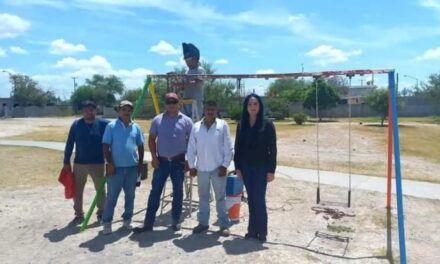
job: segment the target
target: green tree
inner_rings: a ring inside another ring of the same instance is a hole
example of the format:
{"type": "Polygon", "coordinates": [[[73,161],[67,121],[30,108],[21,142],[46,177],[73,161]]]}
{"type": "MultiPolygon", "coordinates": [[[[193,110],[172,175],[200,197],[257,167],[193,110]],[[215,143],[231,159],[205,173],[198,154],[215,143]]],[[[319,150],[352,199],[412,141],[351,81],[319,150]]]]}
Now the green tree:
{"type": "Polygon", "coordinates": [[[306,83],[292,78],[284,78],[282,79],[278,79],[270,84],[268,90],[268,96],[278,97],[282,97],[291,102],[297,102],[302,100],[304,91],[305,91],[306,83]]]}
{"type": "Polygon", "coordinates": [[[26,75],[18,74],[11,74],[10,77],[10,81],[13,86],[13,88],[11,92],[11,96],[14,100],[14,102],[22,106],[31,105],[41,106],[55,104],[61,100],[55,95],[53,91],[48,90],[44,90],[39,86],[38,82],[34,80],[30,77],[26,75]]]}
{"type": "Polygon", "coordinates": [[[425,85],[425,91],[426,95],[430,100],[435,108],[438,110],[440,109],[440,73],[436,74],[434,73],[429,76],[428,84],[425,85]]]}
{"type": "MultiPolygon", "coordinates": [[[[383,126],[384,122],[388,115],[388,89],[386,88],[380,88],[374,90],[369,93],[365,99],[366,102],[372,110],[379,114],[381,119],[381,126],[383,126]]],[[[400,94],[398,94],[397,97],[397,109],[401,109],[403,105],[400,94]]]]}
{"type": "Polygon", "coordinates": [[[372,110],[379,114],[381,119],[381,126],[383,126],[384,122],[384,121],[388,115],[388,90],[386,89],[375,89],[368,94],[366,98],[366,102],[372,110]]]}
{"type": "Polygon", "coordinates": [[[334,87],[327,83],[326,79],[320,78],[316,78],[309,86],[304,95],[304,99],[303,106],[307,109],[312,110],[316,110],[316,86],[318,90],[318,95],[319,121],[321,121],[323,112],[329,109],[336,107],[336,106],[340,99],[334,87]]]}
{"type": "Polygon", "coordinates": [[[142,90],[142,88],[138,88],[136,89],[130,90],[126,90],[121,98],[121,100],[127,100],[133,103],[135,103],[141,94],[142,90]]]}
{"type": "Polygon", "coordinates": [[[124,91],[125,87],[123,83],[119,78],[114,75],[111,75],[107,77],[103,76],[104,75],[94,74],[91,79],[86,79],[85,85],[91,87],[94,91],[95,98],[96,102],[100,105],[111,106],[116,103],[116,99],[115,94],[122,95],[124,91]]]}
{"type": "Polygon", "coordinates": [[[290,104],[288,100],[286,98],[268,97],[265,102],[265,104],[267,108],[267,113],[269,117],[273,117],[277,120],[281,120],[288,116],[289,116],[289,108],[290,104]]]}
{"type": "Polygon", "coordinates": [[[79,87],[75,90],[71,96],[70,101],[74,109],[80,109],[81,105],[82,102],[86,100],[94,100],[92,101],[98,102],[98,98],[96,94],[96,90],[92,87],[90,86],[84,85],[79,87]]]}

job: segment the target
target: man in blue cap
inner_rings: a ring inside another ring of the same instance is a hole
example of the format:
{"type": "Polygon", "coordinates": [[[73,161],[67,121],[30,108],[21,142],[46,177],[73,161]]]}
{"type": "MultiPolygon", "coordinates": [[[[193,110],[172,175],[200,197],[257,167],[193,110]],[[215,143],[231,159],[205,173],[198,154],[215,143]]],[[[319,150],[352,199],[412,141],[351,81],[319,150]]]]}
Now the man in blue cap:
{"type": "MultiPolygon", "coordinates": [[[[199,119],[202,114],[203,110],[203,97],[204,76],[206,73],[204,69],[200,65],[200,53],[198,48],[194,44],[190,43],[182,43],[183,53],[185,62],[188,67],[187,75],[188,75],[183,83],[174,83],[174,85],[184,90],[183,99],[189,99],[196,100],[199,119]]],[[[191,118],[193,114],[191,105],[184,105],[182,110],[185,114],[191,118]]]]}

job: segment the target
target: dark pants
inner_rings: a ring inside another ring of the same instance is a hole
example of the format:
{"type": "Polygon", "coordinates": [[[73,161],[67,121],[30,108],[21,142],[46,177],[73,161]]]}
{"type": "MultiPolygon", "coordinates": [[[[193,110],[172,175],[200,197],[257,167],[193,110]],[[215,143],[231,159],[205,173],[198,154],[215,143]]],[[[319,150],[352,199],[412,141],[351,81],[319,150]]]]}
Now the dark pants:
{"type": "Polygon", "coordinates": [[[243,178],[246,189],[248,196],[249,218],[248,230],[248,234],[255,236],[259,236],[263,237],[267,236],[267,213],[265,197],[266,196],[267,178],[267,167],[245,166],[242,169],[243,178]]]}
{"type": "Polygon", "coordinates": [[[181,216],[182,210],[183,193],[184,171],[184,160],[179,160],[169,161],[164,159],[160,159],[160,164],[158,169],[154,169],[152,183],[152,188],[149,197],[147,210],[144,221],[144,225],[154,225],[156,213],[159,207],[160,203],[161,196],[164,186],[169,175],[170,175],[172,183],[173,189],[172,212],[172,216],[174,224],[179,221],[181,216]]]}

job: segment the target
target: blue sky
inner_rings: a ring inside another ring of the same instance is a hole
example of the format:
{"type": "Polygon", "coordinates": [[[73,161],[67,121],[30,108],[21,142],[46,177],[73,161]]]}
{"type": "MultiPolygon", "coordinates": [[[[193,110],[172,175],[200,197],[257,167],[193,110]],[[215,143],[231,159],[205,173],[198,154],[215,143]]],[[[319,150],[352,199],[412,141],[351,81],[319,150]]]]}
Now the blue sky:
{"type": "MultiPolygon", "coordinates": [[[[96,73],[118,75],[129,89],[140,87],[146,74],[153,73],[165,73],[182,64],[181,42],[192,42],[200,48],[202,58],[214,64],[217,73],[265,73],[300,72],[303,63],[305,71],[335,70],[373,68],[394,68],[401,74],[400,85],[409,87],[415,85],[417,79],[424,82],[430,73],[440,73],[440,0],[381,0],[359,1],[348,0],[330,1],[323,0],[297,1],[230,1],[158,0],[76,0],[66,1],[44,0],[5,0],[0,2],[0,70],[30,75],[45,88],[54,90],[61,97],[68,98],[73,90],[73,76],[78,77],[79,84],[96,73]],[[402,77],[408,74],[414,78],[402,77]]],[[[8,81],[8,73],[0,73],[0,97],[9,96],[11,86],[8,81]]],[[[262,92],[268,81],[246,81],[246,88],[262,92]]],[[[376,83],[386,85],[386,78],[375,77],[376,83]]],[[[366,76],[352,80],[357,84],[372,77],[366,76]]]]}

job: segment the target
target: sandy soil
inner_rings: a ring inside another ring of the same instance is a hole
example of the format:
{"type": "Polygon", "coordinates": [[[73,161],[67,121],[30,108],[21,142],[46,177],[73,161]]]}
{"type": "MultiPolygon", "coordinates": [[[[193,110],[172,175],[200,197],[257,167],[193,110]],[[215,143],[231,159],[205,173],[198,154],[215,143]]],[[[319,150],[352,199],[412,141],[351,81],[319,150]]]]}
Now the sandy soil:
{"type": "MultiPolygon", "coordinates": [[[[164,215],[159,217],[154,232],[136,236],[121,228],[120,216],[123,209],[123,194],[120,199],[115,215],[114,234],[107,236],[101,235],[99,225],[93,220],[87,232],[79,233],[78,227],[68,224],[73,217],[72,201],[63,199],[63,188],[55,183],[56,175],[52,184],[36,187],[0,188],[0,259],[2,263],[94,263],[104,261],[116,263],[325,263],[398,263],[399,258],[396,213],[393,209],[387,218],[384,194],[355,190],[352,197],[353,204],[351,210],[340,204],[347,198],[346,189],[322,185],[321,195],[325,205],[315,206],[315,185],[309,183],[292,181],[278,177],[268,188],[269,228],[268,242],[262,245],[255,241],[243,240],[247,225],[247,205],[242,203],[241,222],[231,228],[232,236],[227,238],[219,237],[216,233],[218,226],[212,226],[207,234],[191,235],[191,229],[197,224],[194,212],[191,218],[185,218],[182,231],[175,233],[170,229],[170,208],[166,207],[164,215]],[[347,215],[334,219],[331,214],[316,213],[328,209],[337,209],[347,215]],[[388,219],[392,220],[389,228],[388,219]]],[[[440,201],[404,197],[408,263],[436,263],[439,257],[440,237],[437,217],[440,213],[440,201]]],[[[294,137],[280,130],[278,143],[281,161],[288,161],[294,164],[313,166],[316,153],[315,128],[311,126],[306,129],[295,130],[294,137]]],[[[346,168],[348,142],[347,134],[340,134],[346,124],[332,123],[321,126],[320,134],[321,156],[322,163],[337,169],[346,168]]],[[[366,166],[384,166],[386,146],[376,132],[377,138],[354,127],[352,145],[354,149],[353,158],[366,166]]],[[[0,137],[12,136],[53,127],[69,127],[73,118],[0,119],[0,137]]],[[[437,176],[439,165],[414,157],[403,157],[404,166],[416,171],[426,171],[437,176]]],[[[141,224],[150,187],[147,183],[137,190],[134,225],[141,224]]],[[[93,190],[89,181],[85,199],[86,209],[92,198],[93,190]]],[[[211,222],[215,221],[215,205],[211,204],[212,213],[211,222]]],[[[185,207],[185,216],[189,211],[185,207]]]]}
{"type": "Polygon", "coordinates": [[[73,117],[64,118],[63,116],[59,118],[22,118],[4,119],[0,119],[0,138],[5,137],[10,137],[19,135],[35,131],[45,130],[49,128],[58,127],[64,127],[67,131],[75,118],[73,117]]]}
{"type": "MultiPolygon", "coordinates": [[[[231,228],[232,235],[226,239],[215,234],[219,227],[212,226],[207,234],[191,235],[191,229],[197,224],[194,212],[192,218],[185,218],[180,232],[175,233],[169,228],[170,220],[169,206],[165,208],[164,214],[158,218],[154,232],[135,235],[121,228],[120,216],[123,208],[123,195],[121,195],[115,215],[114,234],[103,236],[93,216],[90,229],[80,234],[77,227],[68,223],[73,217],[72,201],[64,199],[62,187],[54,185],[34,188],[0,189],[0,238],[0,258],[3,263],[97,263],[105,260],[114,263],[294,263],[398,263],[399,258],[396,225],[396,210],[390,211],[391,227],[387,235],[387,212],[384,207],[385,199],[384,194],[372,192],[357,191],[353,192],[353,206],[349,209],[335,204],[346,200],[346,189],[327,186],[322,186],[322,195],[327,204],[316,208],[315,200],[315,185],[279,178],[268,187],[269,234],[267,243],[261,244],[255,241],[247,241],[242,238],[246,231],[248,211],[246,204],[242,203],[241,222],[231,228]],[[348,215],[334,220],[331,214],[319,213],[315,212],[325,208],[337,209],[348,215]]],[[[440,213],[440,201],[428,200],[405,197],[407,247],[408,263],[436,263],[439,256],[440,234],[437,217],[440,213]]],[[[137,191],[134,221],[134,225],[139,225],[143,219],[146,200],[149,192],[149,184],[144,184],[137,191]]],[[[89,204],[93,191],[90,182],[86,192],[85,205],[89,204]]],[[[214,203],[211,203],[211,223],[215,221],[214,203]]],[[[189,212],[185,206],[185,215],[189,212]]]]}

